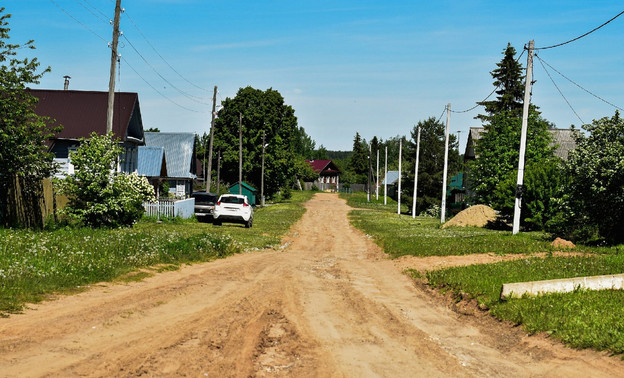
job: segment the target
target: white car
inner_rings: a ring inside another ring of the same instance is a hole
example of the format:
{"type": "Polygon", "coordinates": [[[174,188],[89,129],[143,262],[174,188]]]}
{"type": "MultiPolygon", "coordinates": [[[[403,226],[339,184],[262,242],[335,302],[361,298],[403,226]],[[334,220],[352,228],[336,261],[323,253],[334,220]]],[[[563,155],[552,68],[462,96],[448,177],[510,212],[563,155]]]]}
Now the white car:
{"type": "Polygon", "coordinates": [[[252,227],[253,221],[253,209],[248,200],[247,196],[234,194],[224,194],[219,197],[214,209],[214,217],[213,224],[220,226],[224,222],[239,223],[244,224],[246,228],[252,227]]]}

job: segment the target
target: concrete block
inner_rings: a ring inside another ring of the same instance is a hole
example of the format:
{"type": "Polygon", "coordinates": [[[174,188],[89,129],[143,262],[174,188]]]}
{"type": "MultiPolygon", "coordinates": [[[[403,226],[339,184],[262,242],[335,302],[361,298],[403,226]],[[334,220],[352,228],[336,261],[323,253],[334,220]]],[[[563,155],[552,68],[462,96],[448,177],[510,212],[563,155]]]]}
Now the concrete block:
{"type": "Polygon", "coordinates": [[[624,289],[624,274],[611,275],[596,276],[549,280],[502,284],[501,299],[518,298],[525,294],[533,295],[534,296],[547,293],[553,293],[557,292],[561,293],[574,291],[577,288],[589,290],[624,289]]]}

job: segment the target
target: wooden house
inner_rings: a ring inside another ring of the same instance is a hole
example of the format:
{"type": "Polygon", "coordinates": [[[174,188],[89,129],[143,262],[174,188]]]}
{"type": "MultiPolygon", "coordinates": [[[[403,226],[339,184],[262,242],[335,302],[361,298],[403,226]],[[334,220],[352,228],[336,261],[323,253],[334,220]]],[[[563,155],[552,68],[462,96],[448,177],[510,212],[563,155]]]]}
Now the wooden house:
{"type": "Polygon", "coordinates": [[[337,166],[330,160],[305,160],[319,176],[315,183],[322,190],[336,190],[340,188],[340,176],[341,172],[337,166]]]}

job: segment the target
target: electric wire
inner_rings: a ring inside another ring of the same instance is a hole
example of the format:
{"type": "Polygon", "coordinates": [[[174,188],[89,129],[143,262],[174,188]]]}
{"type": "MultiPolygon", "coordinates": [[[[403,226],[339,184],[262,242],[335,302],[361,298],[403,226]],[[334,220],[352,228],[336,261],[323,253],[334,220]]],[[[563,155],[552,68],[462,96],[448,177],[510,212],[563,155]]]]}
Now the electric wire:
{"type": "Polygon", "coordinates": [[[545,66],[544,63],[536,53],[535,57],[540,61],[540,63],[544,69],[544,70],[559,93],[563,98],[569,107],[579,120],[581,123],[581,125],[584,125],[585,123],[581,118],[579,115],[572,106],[559,87],[555,82],[554,80],[545,66]]]}
{"type": "Polygon", "coordinates": [[[130,65],[128,61],[122,56],[121,58],[140,78],[157,93],[167,100],[180,108],[188,111],[197,113],[201,113],[201,112],[184,106],[174,101],[173,100],[162,93],[151,84],[142,76],[139,73],[132,65],[130,65]]]}
{"type": "Polygon", "coordinates": [[[134,21],[126,11],[124,14],[128,19],[137,31],[145,41],[172,71],[176,73],[182,79],[196,88],[207,92],[211,92],[209,90],[198,85],[192,82],[186,78],[169,63],[159,52],[141,31],[138,27],[134,21]]]}
{"type": "MultiPolygon", "coordinates": [[[[105,23],[109,23],[110,20],[105,14],[103,18],[102,15],[96,13],[91,9],[85,5],[85,3],[88,4],[85,0],[76,0],[77,3],[86,10],[90,13],[95,17],[105,22],[105,23]]],[[[89,4],[92,8],[93,6],[89,4]]]]}
{"type": "Polygon", "coordinates": [[[534,50],[541,50],[550,49],[562,46],[578,40],[596,31],[605,26],[623,14],[624,14],[624,10],[612,18],[601,25],[584,34],[572,39],[565,42],[550,46],[537,48],[534,48],[534,50]]]}
{"type": "Polygon", "coordinates": [[[441,120],[443,116],[447,111],[447,106],[445,106],[436,123],[440,123],[441,120]]]}
{"type": "MultiPolygon", "coordinates": [[[[483,103],[489,99],[500,87],[500,84],[494,88],[487,97],[486,97],[481,101],[476,103],[476,105],[468,109],[458,111],[454,110],[450,110],[452,114],[453,113],[466,113],[470,112],[478,107],[483,103]]],[[[526,50],[526,45],[525,47],[521,53],[516,60],[516,62],[518,62],[524,54],[526,50]]]]}
{"type": "Polygon", "coordinates": [[[98,34],[86,25],[80,21],[72,15],[66,10],[62,7],[54,0],[48,0],[52,3],[59,9],[64,13],[71,18],[76,22],[82,26],[82,27],[90,32],[103,41],[103,42],[108,43],[108,41],[104,38],[98,34]]]}
{"type": "Polygon", "coordinates": [[[624,109],[612,103],[597,95],[586,89],[574,81],[569,78],[549,64],[549,63],[538,57],[538,59],[568,81],[587,93],[591,95],[601,101],[621,111],[624,111],[624,109]]]}
{"type": "Polygon", "coordinates": [[[121,36],[125,37],[124,38],[132,48],[141,58],[160,78],[177,91],[184,96],[197,103],[205,105],[210,105],[209,103],[202,101],[200,97],[194,96],[180,89],[172,83],[161,74],[156,69],[138,50],[127,37],[125,34],[121,36]]]}

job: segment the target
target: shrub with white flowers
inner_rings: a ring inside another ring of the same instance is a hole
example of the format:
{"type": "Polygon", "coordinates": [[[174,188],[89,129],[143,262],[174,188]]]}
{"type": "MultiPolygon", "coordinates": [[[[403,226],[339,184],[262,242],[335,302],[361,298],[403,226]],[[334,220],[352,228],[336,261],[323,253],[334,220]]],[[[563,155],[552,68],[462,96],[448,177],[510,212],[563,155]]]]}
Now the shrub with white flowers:
{"type": "Polygon", "coordinates": [[[90,227],[115,227],[131,225],[137,221],[143,214],[143,201],[154,201],[154,190],[145,177],[139,176],[135,173],[130,174],[116,172],[115,167],[122,149],[110,134],[101,136],[94,133],[88,138],[83,138],[78,149],[70,155],[71,160],[76,172],[62,180],[57,181],[60,193],[67,195],[70,200],[69,205],[61,211],[70,218],[90,227]]]}

